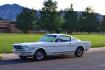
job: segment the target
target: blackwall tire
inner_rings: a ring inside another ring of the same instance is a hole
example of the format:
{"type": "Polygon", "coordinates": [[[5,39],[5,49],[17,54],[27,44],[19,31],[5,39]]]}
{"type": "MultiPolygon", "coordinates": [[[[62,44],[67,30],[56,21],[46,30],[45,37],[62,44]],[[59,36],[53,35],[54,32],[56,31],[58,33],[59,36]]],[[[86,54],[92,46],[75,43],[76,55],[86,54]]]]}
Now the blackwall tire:
{"type": "Polygon", "coordinates": [[[83,48],[79,47],[78,47],[75,52],[74,55],[77,57],[82,57],[84,52],[83,48]]]}
{"type": "Polygon", "coordinates": [[[46,59],[46,55],[45,51],[41,50],[37,50],[34,55],[33,58],[35,60],[40,61],[46,59]]]}

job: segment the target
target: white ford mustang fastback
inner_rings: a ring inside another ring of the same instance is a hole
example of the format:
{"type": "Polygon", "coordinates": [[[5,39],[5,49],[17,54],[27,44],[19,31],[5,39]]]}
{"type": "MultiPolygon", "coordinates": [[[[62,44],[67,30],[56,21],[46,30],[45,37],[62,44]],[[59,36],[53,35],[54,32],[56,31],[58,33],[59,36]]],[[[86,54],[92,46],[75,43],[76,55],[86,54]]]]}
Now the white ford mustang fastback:
{"type": "Polygon", "coordinates": [[[46,58],[47,56],[52,55],[57,55],[68,54],[73,53],[76,57],[80,57],[82,56],[84,51],[86,51],[91,47],[91,43],[88,41],[82,41],[74,37],[68,35],[62,34],[47,34],[43,36],[39,41],[39,42],[22,43],[17,44],[13,44],[13,49],[14,53],[18,55],[21,59],[26,59],[28,57],[32,57],[37,60],[42,60],[46,58]]]}

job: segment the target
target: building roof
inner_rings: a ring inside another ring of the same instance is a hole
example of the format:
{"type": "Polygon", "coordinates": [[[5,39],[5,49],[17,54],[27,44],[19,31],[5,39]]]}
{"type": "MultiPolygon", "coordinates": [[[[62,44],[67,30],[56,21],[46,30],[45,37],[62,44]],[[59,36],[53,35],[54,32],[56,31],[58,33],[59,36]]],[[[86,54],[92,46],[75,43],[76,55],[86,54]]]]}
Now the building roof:
{"type": "Polygon", "coordinates": [[[11,21],[0,20],[0,23],[10,23],[11,21]]]}

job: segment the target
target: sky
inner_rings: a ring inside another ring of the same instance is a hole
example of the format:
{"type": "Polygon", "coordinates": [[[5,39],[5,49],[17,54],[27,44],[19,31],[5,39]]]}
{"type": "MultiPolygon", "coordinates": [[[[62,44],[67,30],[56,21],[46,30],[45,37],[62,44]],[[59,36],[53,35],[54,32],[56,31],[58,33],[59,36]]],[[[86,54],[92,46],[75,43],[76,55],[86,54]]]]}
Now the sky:
{"type": "MultiPolygon", "coordinates": [[[[56,10],[61,10],[62,8],[62,10],[71,6],[70,5],[72,2],[75,11],[84,11],[87,6],[92,7],[92,8],[94,11],[95,12],[99,13],[103,15],[105,15],[105,0],[54,0],[52,1],[57,1],[58,2],[57,6],[58,4],[58,9],[56,10]]],[[[9,4],[14,4],[15,3],[25,7],[32,8],[36,9],[37,10],[41,9],[43,6],[43,4],[44,0],[0,0],[0,5],[9,4]]]]}

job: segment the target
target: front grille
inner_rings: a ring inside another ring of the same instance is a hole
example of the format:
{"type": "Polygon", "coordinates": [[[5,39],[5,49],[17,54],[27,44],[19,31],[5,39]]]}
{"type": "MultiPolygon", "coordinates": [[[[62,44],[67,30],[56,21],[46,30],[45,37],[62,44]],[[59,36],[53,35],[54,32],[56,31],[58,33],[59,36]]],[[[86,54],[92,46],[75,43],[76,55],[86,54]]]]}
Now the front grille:
{"type": "Polygon", "coordinates": [[[18,50],[23,49],[23,47],[19,45],[14,45],[14,48],[18,50]]]}

